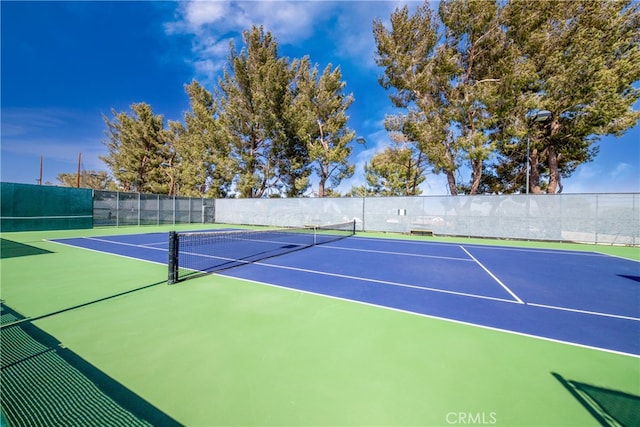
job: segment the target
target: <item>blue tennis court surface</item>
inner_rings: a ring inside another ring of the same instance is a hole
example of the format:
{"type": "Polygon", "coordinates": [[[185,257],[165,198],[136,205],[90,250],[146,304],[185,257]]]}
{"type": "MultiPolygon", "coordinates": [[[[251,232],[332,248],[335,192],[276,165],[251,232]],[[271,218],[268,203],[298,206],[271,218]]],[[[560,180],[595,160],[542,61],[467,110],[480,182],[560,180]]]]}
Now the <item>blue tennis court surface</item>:
{"type": "MultiPolygon", "coordinates": [[[[218,273],[231,277],[438,318],[625,354],[640,356],[640,263],[594,252],[582,252],[399,240],[351,237],[345,239],[230,269],[218,273]]],[[[164,233],[142,234],[53,240],[59,243],[163,264],[167,263],[168,234],[164,233]]],[[[229,258],[221,245],[221,253],[207,256],[229,258]]],[[[176,286],[189,286],[189,281],[176,286]]]]}

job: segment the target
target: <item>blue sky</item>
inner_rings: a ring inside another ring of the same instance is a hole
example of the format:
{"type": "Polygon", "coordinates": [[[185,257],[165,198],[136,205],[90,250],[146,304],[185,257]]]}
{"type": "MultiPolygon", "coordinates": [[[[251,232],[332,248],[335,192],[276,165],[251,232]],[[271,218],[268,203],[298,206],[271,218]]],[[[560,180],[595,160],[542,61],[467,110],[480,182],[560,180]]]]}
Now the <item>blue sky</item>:
{"type": "MultiPolygon", "coordinates": [[[[364,181],[363,163],[390,142],[382,124],[385,115],[395,113],[386,93],[377,82],[382,70],[375,65],[372,20],[376,18],[387,20],[396,6],[407,2],[375,1],[315,1],[237,2],[205,1],[189,3],[162,2],[88,1],[57,2],[1,1],[1,179],[10,182],[36,183],[39,173],[40,156],[43,157],[43,181],[58,184],[56,177],[59,173],[75,173],[79,156],[82,152],[82,168],[88,170],[108,170],[98,156],[105,154],[103,113],[112,119],[111,110],[127,111],[133,102],[146,102],[167,120],[180,120],[189,107],[183,85],[195,78],[212,90],[226,59],[230,40],[241,46],[240,33],[254,24],[262,25],[276,37],[281,57],[298,58],[306,55],[322,69],[329,63],[340,67],[349,92],[356,100],[348,111],[350,128],[368,141],[366,147],[354,143],[352,161],[357,167],[354,177],[339,186],[343,192],[364,181]]],[[[572,177],[563,181],[565,193],[592,192],[640,192],[640,125],[619,138],[605,136],[600,143],[600,153],[593,162],[580,166],[572,177]]],[[[422,194],[447,195],[446,181],[443,176],[428,175],[422,194]]]]}

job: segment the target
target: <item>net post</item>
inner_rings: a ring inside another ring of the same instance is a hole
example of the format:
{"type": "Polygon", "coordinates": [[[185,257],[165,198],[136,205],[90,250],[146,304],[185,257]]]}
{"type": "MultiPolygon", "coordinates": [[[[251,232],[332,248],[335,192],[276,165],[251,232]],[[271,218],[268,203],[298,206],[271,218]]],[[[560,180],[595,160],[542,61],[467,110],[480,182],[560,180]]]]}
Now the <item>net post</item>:
{"type": "Polygon", "coordinates": [[[355,235],[356,233],[356,220],[354,217],[353,222],[352,235],[355,235]]]}
{"type": "Polygon", "coordinates": [[[178,234],[174,231],[169,232],[168,262],[168,284],[170,285],[174,284],[178,282],[178,270],[179,264],[178,260],[179,242],[178,234]]]}

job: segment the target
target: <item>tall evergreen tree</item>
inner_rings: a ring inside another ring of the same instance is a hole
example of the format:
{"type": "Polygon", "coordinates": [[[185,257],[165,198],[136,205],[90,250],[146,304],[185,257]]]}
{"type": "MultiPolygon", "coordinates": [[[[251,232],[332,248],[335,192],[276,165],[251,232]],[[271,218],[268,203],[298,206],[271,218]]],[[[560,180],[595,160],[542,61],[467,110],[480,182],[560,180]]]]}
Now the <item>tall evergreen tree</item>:
{"type": "Polygon", "coordinates": [[[367,192],[383,196],[413,196],[420,195],[422,192],[418,186],[426,180],[424,165],[424,153],[417,151],[414,156],[413,150],[407,146],[395,145],[384,148],[384,151],[378,153],[373,156],[369,164],[365,166],[366,179],[368,188],[367,192]]]}
{"type": "Polygon", "coordinates": [[[296,95],[293,100],[292,106],[298,125],[298,136],[301,140],[306,141],[306,149],[310,166],[319,178],[318,189],[318,197],[325,197],[331,187],[336,187],[344,179],[352,176],[355,168],[348,160],[351,150],[348,144],[353,140],[355,133],[348,128],[346,111],[353,102],[353,96],[344,94],[344,89],[346,85],[342,80],[340,69],[329,64],[319,76],[317,66],[311,68],[307,57],[293,63],[296,73],[296,95]]]}
{"type": "Polygon", "coordinates": [[[164,126],[164,119],[162,115],[154,115],[151,106],[145,103],[131,104],[131,113],[111,111],[114,117],[112,121],[103,115],[103,119],[107,127],[105,144],[108,150],[108,155],[99,157],[109,166],[113,175],[125,191],[151,192],[168,194],[172,186],[171,175],[163,168],[164,164],[171,163],[175,157],[175,152],[168,142],[168,136],[164,126]]]}
{"type": "Polygon", "coordinates": [[[552,113],[551,118],[543,124],[534,124],[521,114],[519,120],[521,140],[520,148],[514,150],[513,144],[502,147],[502,154],[511,160],[514,154],[523,152],[522,145],[530,137],[531,191],[537,193],[544,191],[554,193],[562,191],[561,178],[570,176],[580,164],[591,160],[597,153],[596,143],[601,135],[620,135],[637,123],[640,116],[632,107],[640,96],[640,90],[633,86],[640,78],[640,4],[629,0],[606,0],[600,1],[578,0],[567,2],[556,0],[536,1],[512,0],[505,7],[505,25],[509,38],[518,50],[518,60],[525,78],[520,78],[521,103],[532,110],[547,110],[552,113]]]}
{"type": "Polygon", "coordinates": [[[407,113],[398,118],[403,122],[402,132],[426,154],[435,171],[446,173],[450,194],[458,194],[459,188],[466,188],[472,195],[478,191],[484,163],[491,155],[495,144],[491,136],[497,124],[495,109],[498,105],[501,78],[509,66],[505,37],[497,17],[498,6],[494,0],[471,1],[461,0],[445,0],[440,3],[439,20],[443,25],[443,33],[439,32],[437,19],[426,2],[411,16],[406,6],[395,11],[391,18],[391,30],[387,30],[380,21],[374,21],[374,33],[378,48],[377,63],[385,68],[385,76],[380,80],[383,87],[396,90],[390,97],[396,106],[406,109],[407,113]],[[471,171],[471,182],[467,187],[457,182],[458,171],[462,164],[469,164],[471,171]]]}
{"type": "Polygon", "coordinates": [[[386,89],[393,89],[390,97],[395,106],[405,109],[405,113],[398,116],[403,134],[426,154],[435,171],[446,173],[451,195],[461,191],[473,194],[482,189],[501,192],[522,191],[526,177],[526,164],[530,162],[530,179],[532,193],[562,191],[561,178],[570,176],[577,166],[592,159],[597,153],[596,143],[600,135],[620,135],[639,121],[640,113],[631,108],[640,96],[640,90],[632,85],[640,79],[639,4],[630,0],[576,1],[545,0],[541,1],[513,0],[505,3],[492,0],[443,0],[440,4],[438,22],[425,1],[411,16],[406,6],[391,14],[391,29],[387,30],[380,21],[374,21],[374,34],[378,48],[376,61],[386,70],[380,81],[386,89]],[[538,109],[552,112],[550,120],[542,124],[533,122],[530,117],[538,109]],[[466,163],[472,172],[469,184],[457,182],[460,167],[466,163]],[[531,143],[528,159],[526,141],[531,143]]]}
{"type": "Polygon", "coordinates": [[[278,57],[277,44],[269,32],[265,32],[263,28],[254,26],[252,30],[243,32],[244,49],[238,53],[232,44],[229,57],[230,69],[225,69],[223,77],[219,82],[220,120],[225,132],[224,137],[231,145],[231,154],[239,172],[235,184],[240,197],[262,197],[275,189],[277,192],[280,179],[278,167],[279,163],[279,153],[274,142],[283,140],[282,117],[290,79],[290,74],[287,60],[278,57]]]}
{"type": "MultiPolygon", "coordinates": [[[[445,172],[451,193],[456,195],[455,173],[457,169],[457,153],[452,136],[448,126],[450,114],[448,100],[440,95],[448,83],[445,77],[455,64],[440,62],[437,56],[438,28],[436,17],[426,1],[411,15],[407,6],[395,10],[390,17],[391,28],[387,29],[381,20],[374,20],[373,25],[374,38],[377,46],[376,63],[384,68],[384,74],[378,81],[387,90],[393,89],[389,96],[394,106],[405,109],[406,113],[395,116],[393,130],[404,135],[408,141],[413,142],[418,150],[425,154],[436,172],[445,172]]],[[[391,120],[387,118],[387,129],[391,120]]]]}
{"type": "Polygon", "coordinates": [[[59,173],[56,178],[63,186],[70,187],[78,187],[78,183],[81,188],[89,188],[99,190],[110,190],[114,183],[106,171],[82,170],[79,178],[77,172],[71,173],[59,173]]]}
{"type": "Polygon", "coordinates": [[[462,158],[470,166],[471,178],[468,187],[463,183],[457,184],[457,189],[473,194],[477,193],[481,182],[485,161],[489,159],[495,148],[495,141],[492,137],[497,130],[501,99],[500,82],[511,72],[513,52],[509,47],[499,21],[498,6],[495,0],[472,1],[464,0],[445,0],[440,3],[439,15],[445,29],[445,38],[442,48],[438,50],[438,55],[444,55],[442,61],[454,65],[448,78],[450,83],[443,93],[450,99],[450,126],[456,130],[455,144],[462,158]]]}
{"type": "Polygon", "coordinates": [[[289,83],[289,89],[287,105],[283,118],[284,128],[284,134],[286,138],[286,143],[282,145],[282,154],[280,160],[282,169],[289,172],[283,177],[287,197],[301,197],[310,186],[311,170],[308,145],[310,134],[315,127],[309,123],[315,123],[307,101],[310,96],[308,92],[312,86],[310,80],[315,78],[318,74],[312,72],[308,56],[301,59],[294,59],[290,65],[291,79],[289,83]]]}
{"type": "Polygon", "coordinates": [[[223,137],[219,122],[217,105],[211,92],[206,89],[196,80],[185,86],[185,90],[189,97],[191,110],[184,115],[184,124],[177,122],[170,122],[174,135],[174,145],[178,158],[177,170],[180,187],[180,194],[184,195],[201,197],[205,196],[220,198],[225,197],[231,192],[231,185],[234,176],[233,163],[230,157],[230,146],[223,137]]]}

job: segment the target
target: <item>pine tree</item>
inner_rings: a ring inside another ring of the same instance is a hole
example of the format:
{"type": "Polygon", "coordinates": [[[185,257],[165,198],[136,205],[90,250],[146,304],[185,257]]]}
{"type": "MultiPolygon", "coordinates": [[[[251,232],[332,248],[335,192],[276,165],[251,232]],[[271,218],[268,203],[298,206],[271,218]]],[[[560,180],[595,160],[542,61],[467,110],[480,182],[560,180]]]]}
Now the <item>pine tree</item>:
{"type": "Polygon", "coordinates": [[[315,172],[319,179],[318,188],[318,197],[325,197],[331,187],[337,187],[342,180],[353,175],[355,168],[348,160],[351,150],[348,144],[353,140],[355,133],[347,127],[347,118],[346,111],[353,102],[353,95],[344,95],[344,89],[346,85],[342,80],[341,71],[329,64],[319,76],[317,66],[311,68],[307,57],[293,63],[296,73],[295,95],[292,106],[298,125],[298,137],[305,142],[311,169],[315,172]]]}
{"type": "Polygon", "coordinates": [[[108,175],[107,171],[81,170],[79,180],[77,172],[71,173],[59,173],[56,178],[63,186],[70,187],[77,187],[79,182],[80,188],[89,188],[99,190],[110,190],[113,184],[113,180],[108,175]]]}
{"type": "Polygon", "coordinates": [[[401,132],[426,155],[435,172],[446,173],[450,193],[456,195],[461,187],[474,194],[478,191],[485,162],[494,151],[495,143],[492,136],[497,125],[501,79],[510,66],[507,43],[497,15],[498,5],[494,0],[471,1],[449,0],[440,2],[439,17],[444,29],[439,32],[437,19],[426,2],[411,16],[406,6],[391,15],[391,31],[387,30],[380,21],[374,21],[374,33],[378,49],[377,63],[385,68],[385,76],[380,80],[384,88],[396,90],[390,97],[395,106],[406,109],[407,113],[397,116],[402,125],[401,132]],[[458,170],[466,162],[471,168],[471,181],[469,186],[460,185],[457,181],[458,170]]]}
{"type": "Polygon", "coordinates": [[[415,144],[417,150],[425,154],[436,173],[445,172],[451,193],[456,194],[457,151],[448,125],[450,112],[446,98],[440,95],[448,85],[445,76],[455,65],[441,61],[437,55],[438,32],[438,22],[427,1],[411,15],[407,6],[395,10],[390,17],[391,27],[389,31],[380,20],[375,20],[372,26],[377,47],[376,63],[384,68],[384,74],[378,81],[387,90],[394,89],[389,95],[392,104],[407,111],[387,119],[386,128],[402,134],[409,141],[415,144]]]}
{"type": "Polygon", "coordinates": [[[196,80],[185,86],[185,90],[189,97],[191,110],[184,115],[184,124],[177,122],[170,123],[174,136],[174,145],[178,158],[177,171],[181,195],[202,197],[206,196],[219,198],[226,197],[230,192],[234,174],[233,163],[230,158],[230,146],[223,137],[218,117],[218,108],[211,92],[206,89],[196,80]]]}
{"type": "Polygon", "coordinates": [[[420,195],[422,192],[418,186],[426,180],[424,165],[424,154],[419,151],[415,153],[407,146],[397,145],[393,145],[374,155],[369,164],[365,166],[366,179],[368,188],[367,192],[382,196],[413,196],[420,195]]]}
{"type": "Polygon", "coordinates": [[[243,38],[245,48],[239,53],[232,44],[229,59],[231,70],[225,69],[223,77],[219,82],[220,119],[224,132],[224,138],[231,144],[231,155],[239,172],[235,184],[240,197],[262,197],[277,188],[280,179],[278,167],[279,154],[274,142],[283,138],[283,127],[281,119],[287,94],[290,75],[287,60],[278,57],[277,44],[270,33],[265,33],[263,28],[254,26],[251,31],[244,31],[243,38]]]}
{"type": "Polygon", "coordinates": [[[171,163],[175,157],[175,153],[168,142],[168,135],[164,125],[164,119],[162,115],[154,115],[151,106],[145,103],[131,104],[131,113],[111,111],[114,117],[113,122],[103,115],[103,119],[107,127],[105,144],[108,150],[108,155],[99,157],[109,166],[113,175],[125,191],[151,192],[168,194],[172,186],[171,177],[163,167],[164,164],[171,163]]]}
{"type": "Polygon", "coordinates": [[[640,112],[633,110],[633,106],[640,96],[640,90],[632,85],[640,79],[640,4],[629,0],[621,1],[611,0],[601,1],[577,0],[569,2],[554,0],[535,1],[512,0],[505,6],[504,23],[509,38],[518,50],[519,75],[513,88],[520,93],[520,104],[532,111],[546,110],[552,113],[550,119],[542,124],[531,123],[524,111],[519,111],[519,120],[510,119],[519,129],[515,134],[521,136],[518,148],[508,139],[501,147],[501,154],[513,164],[521,160],[526,138],[530,138],[531,192],[562,192],[561,178],[570,176],[580,164],[592,160],[598,152],[596,143],[601,135],[621,135],[639,121],[640,112]]]}
{"type": "Polygon", "coordinates": [[[309,115],[302,100],[305,95],[304,91],[308,88],[307,81],[309,77],[309,63],[307,57],[300,60],[294,59],[289,67],[290,77],[286,97],[283,101],[283,106],[281,119],[282,123],[281,131],[277,140],[275,150],[277,154],[278,168],[280,172],[280,193],[288,197],[301,197],[310,186],[311,169],[307,144],[308,119],[309,115]]]}

